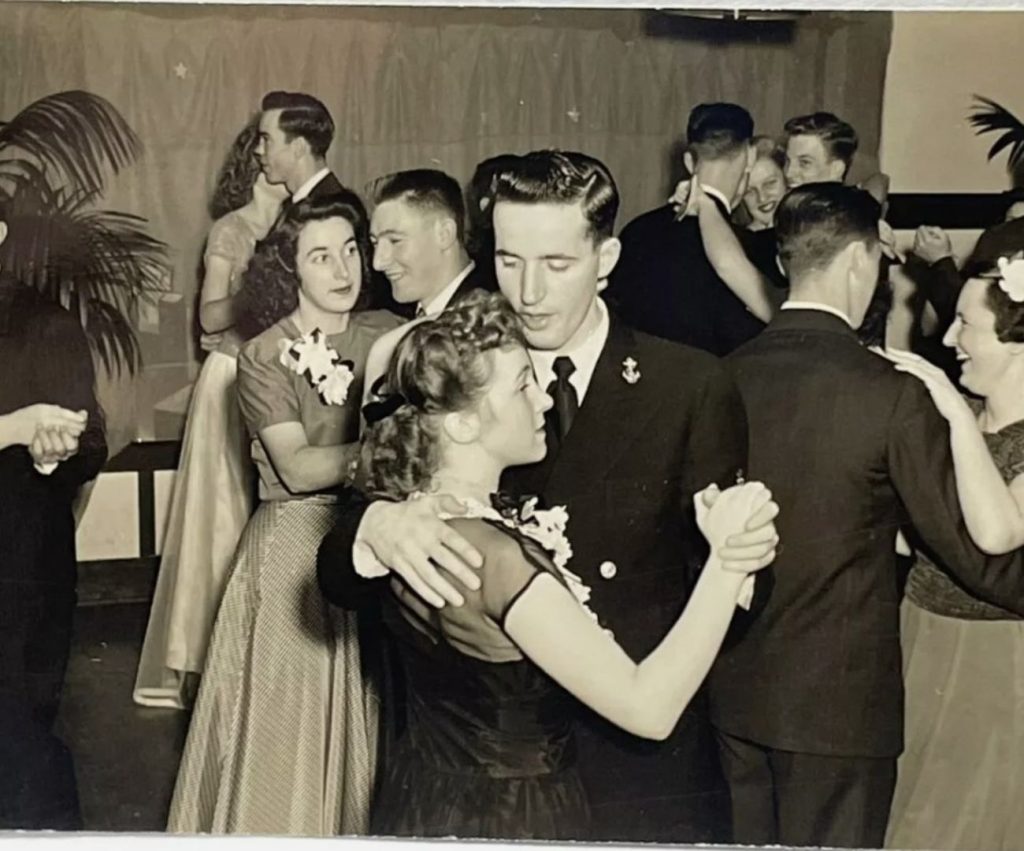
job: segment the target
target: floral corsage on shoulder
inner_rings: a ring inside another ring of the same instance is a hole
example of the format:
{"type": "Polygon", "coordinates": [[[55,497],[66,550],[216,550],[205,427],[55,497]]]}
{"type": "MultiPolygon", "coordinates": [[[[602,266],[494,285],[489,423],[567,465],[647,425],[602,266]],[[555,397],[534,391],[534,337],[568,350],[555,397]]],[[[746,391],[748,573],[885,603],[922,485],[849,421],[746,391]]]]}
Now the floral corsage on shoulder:
{"type": "Polygon", "coordinates": [[[547,552],[569,590],[592,619],[597,620],[597,616],[588,605],[592,590],[578,575],[568,569],[567,564],[574,553],[565,532],[569,517],[565,506],[559,506],[549,509],[538,509],[538,497],[513,498],[505,494],[496,494],[491,497],[492,506],[486,506],[477,502],[467,502],[467,513],[462,516],[487,519],[497,522],[536,542],[547,552]]]}
{"type": "Polygon", "coordinates": [[[316,391],[322,403],[326,405],[345,405],[350,387],[355,378],[353,361],[343,359],[336,349],[329,345],[325,335],[318,328],[294,340],[283,340],[279,341],[281,365],[305,378],[316,391]]]}

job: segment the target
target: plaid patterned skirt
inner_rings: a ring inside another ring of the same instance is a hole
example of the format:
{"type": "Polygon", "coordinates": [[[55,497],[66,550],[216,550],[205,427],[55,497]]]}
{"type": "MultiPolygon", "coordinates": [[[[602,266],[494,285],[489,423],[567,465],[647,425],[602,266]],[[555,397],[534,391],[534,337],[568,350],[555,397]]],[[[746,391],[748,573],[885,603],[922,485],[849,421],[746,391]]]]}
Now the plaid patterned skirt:
{"type": "Polygon", "coordinates": [[[242,536],[213,634],[172,801],[168,827],[170,832],[325,836],[366,833],[376,758],[379,707],[377,695],[361,671],[356,615],[332,608],[322,597],[317,586],[315,562],[318,545],[335,520],[335,504],[309,499],[261,503],[242,536]]]}

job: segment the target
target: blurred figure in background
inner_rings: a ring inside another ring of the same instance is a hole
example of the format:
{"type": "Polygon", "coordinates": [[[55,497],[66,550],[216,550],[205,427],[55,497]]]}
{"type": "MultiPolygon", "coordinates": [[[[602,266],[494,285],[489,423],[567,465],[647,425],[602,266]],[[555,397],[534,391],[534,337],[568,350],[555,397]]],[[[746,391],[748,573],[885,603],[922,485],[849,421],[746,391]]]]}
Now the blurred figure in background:
{"type": "MultiPolygon", "coordinates": [[[[96,476],[107,458],[102,416],[95,398],[93,362],[88,341],[77,318],[0,269],[0,361],[5,366],[0,395],[0,683],[0,829],[80,829],[82,825],[71,753],[53,732],[70,649],[77,580],[73,503],[81,486],[96,476]]],[[[0,245],[8,236],[6,204],[0,202],[0,245]]]]}
{"type": "Polygon", "coordinates": [[[248,442],[236,395],[237,357],[241,338],[235,330],[236,297],[258,242],[267,235],[288,192],[283,186],[268,184],[255,153],[258,140],[258,124],[254,118],[237,137],[222,168],[210,206],[216,218],[207,240],[199,315],[203,347],[209,351],[192,391],[177,473],[175,477],[157,584],[133,693],[134,701],[142,705],[182,709],[191,704],[235,548],[253,509],[254,469],[248,454],[248,442]]]}

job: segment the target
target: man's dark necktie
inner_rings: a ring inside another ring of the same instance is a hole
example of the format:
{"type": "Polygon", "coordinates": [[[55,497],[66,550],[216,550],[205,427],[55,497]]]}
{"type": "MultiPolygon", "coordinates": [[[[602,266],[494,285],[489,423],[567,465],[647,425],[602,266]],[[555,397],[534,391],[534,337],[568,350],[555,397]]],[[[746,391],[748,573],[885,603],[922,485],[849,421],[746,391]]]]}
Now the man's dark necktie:
{"type": "Polygon", "coordinates": [[[280,227],[288,212],[294,204],[294,203],[290,195],[281,204],[278,215],[268,233],[275,231],[280,227]]]}
{"type": "MultiPolygon", "coordinates": [[[[570,430],[573,419],[579,407],[578,397],[575,388],[569,379],[576,369],[570,357],[560,356],[553,361],[554,380],[549,384],[547,391],[554,401],[553,407],[544,415],[548,426],[548,435],[560,444],[570,430]]],[[[549,446],[549,451],[555,447],[549,446]]]]}
{"type": "Polygon", "coordinates": [[[426,313],[424,308],[422,304],[419,304],[416,309],[415,318],[418,319],[425,317],[426,313]]]}

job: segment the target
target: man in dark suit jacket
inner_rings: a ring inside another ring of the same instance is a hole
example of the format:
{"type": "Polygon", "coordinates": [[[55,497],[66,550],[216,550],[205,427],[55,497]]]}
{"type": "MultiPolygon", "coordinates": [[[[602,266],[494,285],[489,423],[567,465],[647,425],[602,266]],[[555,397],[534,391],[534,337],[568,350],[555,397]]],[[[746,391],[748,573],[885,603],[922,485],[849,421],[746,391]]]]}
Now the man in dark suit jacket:
{"type": "Polygon", "coordinates": [[[908,520],[925,546],[977,595],[1015,612],[1024,612],[1024,560],[1021,553],[1001,558],[986,557],[969,538],[958,503],[947,427],[922,385],[858,343],[854,328],[862,321],[874,290],[881,251],[878,234],[879,206],[865,191],[824,182],[794,189],[775,213],[781,256],[791,283],[790,299],[763,333],[728,359],[745,402],[750,428],[749,476],[766,482],[781,507],[779,530],[783,544],[771,569],[775,583],[756,616],[749,619],[741,638],[721,653],[709,678],[712,713],[731,790],[736,843],[870,848],[882,846],[903,738],[903,698],[899,633],[900,591],[894,542],[896,530],[908,520]]]}
{"type": "MultiPolygon", "coordinates": [[[[265,95],[262,102],[256,153],[268,183],[285,184],[290,194],[282,204],[278,217],[270,231],[274,231],[294,204],[307,198],[321,199],[343,192],[343,185],[326,165],[326,154],[333,140],[335,125],[329,112],[321,101],[306,93],[274,91],[265,95]]],[[[369,307],[403,313],[402,309],[392,298],[387,283],[377,274],[363,284],[369,292],[369,307]]]]}
{"type": "Polygon", "coordinates": [[[282,206],[282,215],[291,205],[308,197],[323,197],[340,191],[343,187],[326,165],[326,154],[333,140],[334,122],[324,104],[313,96],[303,93],[273,91],[263,97],[256,154],[268,182],[274,184],[285,184],[290,194],[282,206]]]}
{"type": "MultiPolygon", "coordinates": [[[[605,166],[582,154],[545,151],[526,155],[496,180],[494,215],[498,284],[521,318],[539,381],[556,399],[546,460],[508,472],[502,486],[516,493],[543,493],[547,503],[567,505],[573,569],[592,590],[590,606],[631,657],[639,661],[657,645],[686,602],[704,552],[692,515],[692,495],[712,482],[731,486],[746,463],[746,426],[742,404],[723,366],[709,355],[636,332],[610,313],[598,295],[618,258],[619,242],[612,236],[619,195],[605,166]]],[[[728,838],[724,791],[709,728],[703,693],[688,708],[672,736],[665,742],[642,741],[629,736],[582,707],[578,726],[579,766],[594,814],[593,831],[578,839],[678,842],[722,841],[728,838]]],[[[436,515],[444,500],[428,497],[400,504],[380,502],[351,509],[319,549],[318,573],[322,590],[330,600],[348,605],[362,593],[351,567],[355,557],[365,562],[356,568],[369,578],[388,564],[431,605],[459,604],[462,596],[433,568],[436,563],[469,586],[480,582],[462,559],[479,565],[479,556],[436,515]]],[[[769,515],[764,525],[736,544],[753,547],[735,557],[768,561],[775,541],[769,515]]]]}
{"type": "MultiPolygon", "coordinates": [[[[760,332],[764,326],[714,270],[705,249],[697,216],[678,217],[671,203],[633,219],[621,232],[622,257],[610,281],[609,298],[624,320],[641,331],[723,356],[760,332]]],[[[700,104],[691,113],[688,121],[685,163],[689,173],[696,175],[704,192],[713,198],[726,222],[730,220],[732,209],[742,196],[754,153],[752,146],[753,122],[747,110],[731,103],[700,104]]]]}
{"type": "Polygon", "coordinates": [[[373,250],[373,268],[390,281],[392,298],[400,305],[415,305],[415,317],[436,315],[474,289],[494,289],[494,284],[470,258],[465,246],[465,207],[460,186],[453,178],[438,169],[415,169],[386,175],[374,182],[371,192],[374,207],[370,227],[373,250]]]}

